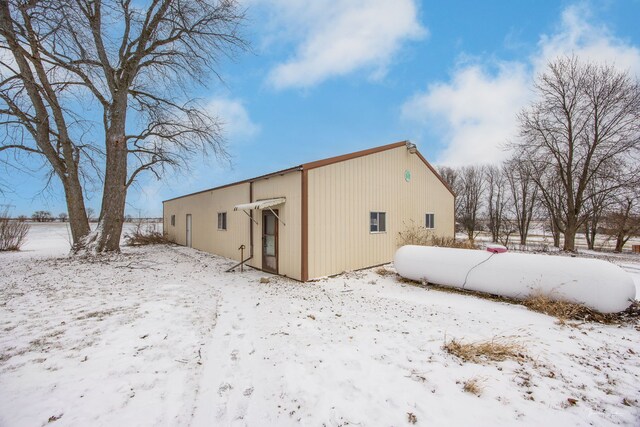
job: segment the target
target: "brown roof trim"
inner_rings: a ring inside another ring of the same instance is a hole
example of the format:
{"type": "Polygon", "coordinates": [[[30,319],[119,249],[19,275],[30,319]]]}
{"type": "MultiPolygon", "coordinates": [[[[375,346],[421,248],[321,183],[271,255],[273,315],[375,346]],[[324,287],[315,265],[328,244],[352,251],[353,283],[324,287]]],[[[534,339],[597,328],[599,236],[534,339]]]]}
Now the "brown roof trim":
{"type": "Polygon", "coordinates": [[[220,186],[207,189],[188,194],[165,200],[161,203],[163,203],[179,199],[212,191],[218,190],[237,185],[254,182],[255,181],[268,178],[279,175],[283,175],[288,173],[302,170],[302,166],[296,166],[291,168],[285,169],[271,173],[252,178],[247,179],[227,184],[220,186]]]}
{"type": "MultiPolygon", "coordinates": [[[[305,171],[329,165],[336,163],[361,157],[408,145],[409,141],[405,140],[399,142],[350,153],[307,163],[290,168],[248,179],[188,194],[163,201],[163,203],[191,196],[225,188],[237,185],[251,182],[275,176],[297,171],[305,171]]],[[[422,161],[443,184],[451,193],[455,197],[455,193],[440,175],[420,153],[419,151],[415,151],[417,155],[422,161]]]]}
{"type": "Polygon", "coordinates": [[[304,170],[308,170],[352,159],[365,156],[376,153],[404,146],[409,142],[407,141],[403,141],[395,143],[377,147],[372,148],[360,151],[338,156],[316,161],[303,164],[302,167],[304,170]]]}
{"type": "Polygon", "coordinates": [[[457,196],[456,195],[452,188],[449,185],[442,177],[437,171],[422,155],[419,151],[415,151],[417,155],[422,161],[442,183],[455,198],[457,196]]]}

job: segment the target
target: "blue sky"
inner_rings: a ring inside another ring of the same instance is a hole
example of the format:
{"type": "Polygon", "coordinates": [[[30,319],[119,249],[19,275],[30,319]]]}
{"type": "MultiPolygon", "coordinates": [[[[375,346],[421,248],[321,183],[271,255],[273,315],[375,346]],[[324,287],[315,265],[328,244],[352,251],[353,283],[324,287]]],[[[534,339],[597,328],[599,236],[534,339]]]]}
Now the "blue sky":
{"type": "MultiPolygon", "coordinates": [[[[610,62],[640,77],[640,0],[608,0],[584,2],[527,0],[482,2],[469,0],[450,2],[402,0],[317,0],[306,2],[290,0],[248,0],[245,33],[253,48],[219,64],[224,83],[213,79],[195,94],[224,121],[231,162],[197,158],[188,170],[167,174],[159,182],[153,176],[144,176],[128,196],[128,213],[160,216],[162,200],[310,161],[407,139],[412,140],[431,163],[454,165],[498,162],[506,155],[502,146],[516,134],[515,114],[532,99],[531,81],[547,62],[558,55],[575,53],[586,59],[610,62]]],[[[3,179],[11,189],[0,197],[0,204],[11,204],[14,214],[28,214],[41,208],[57,213],[65,211],[63,196],[57,184],[43,193],[44,171],[33,171],[28,175],[2,168],[3,179]]],[[[100,194],[92,194],[87,204],[99,211],[100,194]]]]}

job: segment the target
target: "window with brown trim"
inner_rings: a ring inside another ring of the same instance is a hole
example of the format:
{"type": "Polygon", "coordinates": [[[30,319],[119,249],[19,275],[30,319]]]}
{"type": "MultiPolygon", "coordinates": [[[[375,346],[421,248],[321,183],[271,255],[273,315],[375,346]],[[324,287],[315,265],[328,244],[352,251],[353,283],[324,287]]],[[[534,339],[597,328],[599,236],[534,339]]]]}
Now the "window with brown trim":
{"type": "Polygon", "coordinates": [[[370,233],[379,233],[386,232],[386,212],[370,212],[370,233]]]}
{"type": "Polygon", "coordinates": [[[218,215],[218,230],[227,230],[227,212],[219,212],[218,215]]]}
{"type": "Polygon", "coordinates": [[[175,215],[171,215],[171,219],[170,220],[171,226],[175,226],[175,215]]]}

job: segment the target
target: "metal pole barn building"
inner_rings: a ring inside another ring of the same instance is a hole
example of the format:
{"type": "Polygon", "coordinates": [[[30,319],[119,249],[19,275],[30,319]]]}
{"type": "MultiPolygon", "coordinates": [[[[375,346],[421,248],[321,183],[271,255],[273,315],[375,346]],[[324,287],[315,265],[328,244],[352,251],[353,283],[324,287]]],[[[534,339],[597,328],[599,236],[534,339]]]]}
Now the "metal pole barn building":
{"type": "Polygon", "coordinates": [[[170,241],[229,258],[264,271],[303,281],[391,262],[398,244],[398,233],[411,223],[430,229],[437,236],[454,237],[454,194],[434,169],[409,141],[396,143],[304,164],[265,175],[163,201],[164,230],[170,241]],[[240,260],[242,245],[245,260],[240,260]]]}

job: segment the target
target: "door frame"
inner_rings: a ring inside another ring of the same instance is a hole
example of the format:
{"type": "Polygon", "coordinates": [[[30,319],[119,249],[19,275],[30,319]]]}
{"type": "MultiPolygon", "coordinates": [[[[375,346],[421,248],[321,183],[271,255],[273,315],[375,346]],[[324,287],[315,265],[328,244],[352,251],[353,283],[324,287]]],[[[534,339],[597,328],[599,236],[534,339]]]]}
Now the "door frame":
{"type": "Polygon", "coordinates": [[[268,210],[262,210],[262,246],[261,250],[262,256],[262,270],[269,273],[278,274],[279,268],[279,223],[278,219],[276,215],[278,215],[278,210],[274,208],[273,212],[267,209],[268,210]],[[270,216],[274,218],[275,222],[274,221],[275,251],[275,270],[269,269],[265,260],[265,240],[266,232],[266,223],[265,216],[270,216]]]}
{"type": "Polygon", "coordinates": [[[193,235],[192,231],[193,227],[192,214],[186,214],[185,224],[185,230],[186,236],[185,244],[186,246],[191,248],[192,246],[192,235],[193,235]]]}

